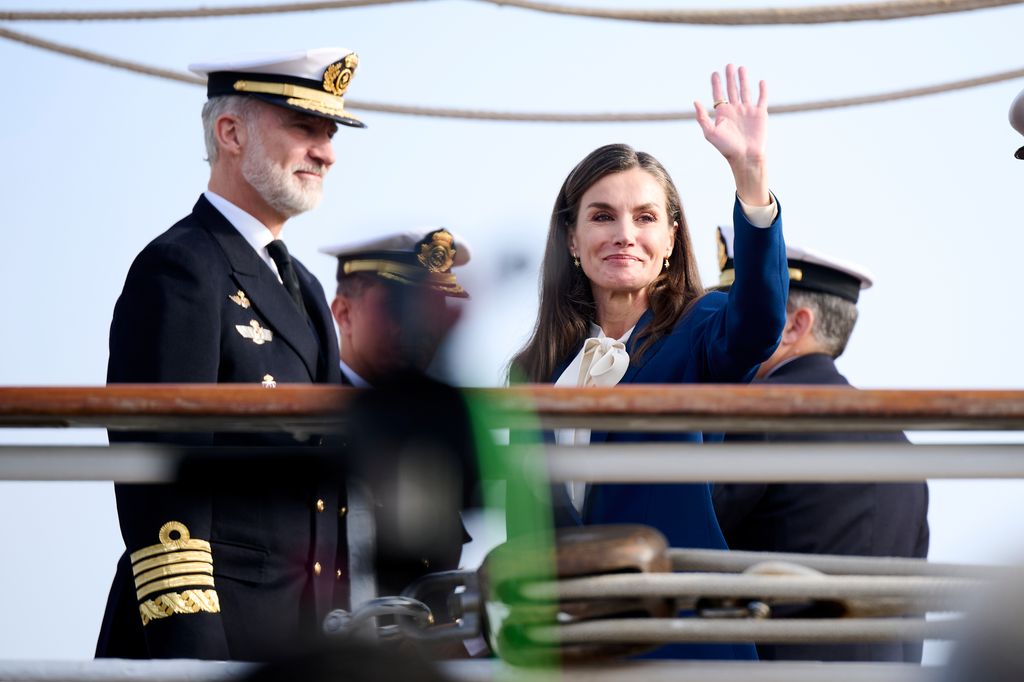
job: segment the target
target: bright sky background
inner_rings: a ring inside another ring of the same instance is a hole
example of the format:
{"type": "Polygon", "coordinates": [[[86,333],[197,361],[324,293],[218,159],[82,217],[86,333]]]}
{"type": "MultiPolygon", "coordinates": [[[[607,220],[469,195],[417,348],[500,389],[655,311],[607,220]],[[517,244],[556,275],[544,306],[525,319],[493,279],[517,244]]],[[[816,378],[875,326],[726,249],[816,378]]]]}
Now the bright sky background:
{"type": "MultiPolygon", "coordinates": [[[[182,72],[190,61],[248,51],[340,45],[358,51],[361,62],[348,96],[357,100],[502,110],[647,111],[688,109],[696,97],[710,105],[709,74],[732,60],[768,82],[770,101],[776,104],[879,92],[1020,68],[1023,6],[892,22],[802,27],[721,28],[641,24],[553,16],[461,0],[438,1],[298,15],[154,22],[4,24],[8,28],[182,72]]],[[[876,286],[861,297],[861,320],[839,367],[861,387],[946,388],[1021,388],[1019,299],[1024,164],[1011,156],[1024,141],[1007,125],[1007,108],[1024,81],[909,101],[827,112],[775,116],[770,122],[770,183],[783,205],[787,240],[862,264],[876,275],[876,286]]],[[[110,316],[132,258],[147,242],[190,211],[207,178],[199,116],[204,89],[145,77],[0,40],[0,70],[5,90],[0,129],[0,195],[7,257],[1,271],[0,385],[101,385],[104,381],[110,316]]],[[[322,245],[418,226],[443,225],[465,236],[473,246],[473,261],[458,274],[474,297],[452,351],[461,384],[499,385],[506,362],[531,329],[536,307],[536,276],[551,206],[564,176],[587,151],[618,140],[655,154],[668,167],[681,191],[704,281],[717,279],[713,226],[731,217],[731,178],[726,165],[692,122],[651,124],[535,124],[452,121],[362,113],[368,130],[342,129],[335,139],[339,161],[328,176],[322,207],[286,225],[288,247],[332,290],[334,262],[316,251],[322,245]]],[[[122,550],[110,483],[0,483],[0,576],[5,606],[0,612],[0,658],[90,658],[116,558],[122,550]]],[[[1009,560],[1024,548],[1024,486],[1016,482],[946,482],[932,485],[932,559],[963,562],[1009,560]]],[[[150,5],[136,0],[2,2],[0,10],[127,8],[150,5]]],[[[0,431],[0,442],[106,442],[102,432],[39,433],[0,431]]],[[[642,0],[637,7],[767,7],[768,0],[642,0]]],[[[633,7],[628,0],[587,0],[588,6],[633,7]]],[[[169,0],[153,6],[194,7],[196,2],[169,0]]],[[[773,6],[811,3],[769,0],[773,6]]]]}

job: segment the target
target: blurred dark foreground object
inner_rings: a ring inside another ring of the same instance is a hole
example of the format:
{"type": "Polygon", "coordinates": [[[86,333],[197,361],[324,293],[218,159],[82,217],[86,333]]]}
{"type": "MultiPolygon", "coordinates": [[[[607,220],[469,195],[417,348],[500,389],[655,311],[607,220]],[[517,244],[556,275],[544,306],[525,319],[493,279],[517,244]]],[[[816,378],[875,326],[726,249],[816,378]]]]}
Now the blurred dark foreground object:
{"type": "MultiPolygon", "coordinates": [[[[386,382],[359,395],[344,418],[349,425],[344,441],[349,474],[363,483],[372,497],[376,542],[376,571],[379,595],[397,595],[421,575],[457,568],[463,543],[471,539],[461,523],[461,509],[479,506],[479,481],[473,432],[468,410],[459,391],[415,371],[394,373],[386,382]]],[[[444,603],[431,603],[432,608],[444,609],[444,603]]]]}
{"type": "Polygon", "coordinates": [[[245,678],[243,682],[450,682],[451,678],[442,674],[434,664],[412,652],[389,645],[383,646],[355,641],[336,642],[316,649],[307,654],[274,662],[263,666],[245,678]]]}
{"type": "Polygon", "coordinates": [[[965,633],[961,640],[956,644],[940,682],[1018,682],[1024,678],[1024,567],[1011,578],[994,585],[965,620],[965,633]]]}

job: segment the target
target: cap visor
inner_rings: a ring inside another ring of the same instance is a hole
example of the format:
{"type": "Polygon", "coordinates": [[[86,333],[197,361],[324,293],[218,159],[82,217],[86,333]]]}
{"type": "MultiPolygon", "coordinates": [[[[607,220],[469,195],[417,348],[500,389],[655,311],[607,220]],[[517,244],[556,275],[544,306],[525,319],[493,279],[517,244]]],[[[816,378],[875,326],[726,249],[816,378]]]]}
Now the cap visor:
{"type": "Polygon", "coordinates": [[[269,95],[258,93],[244,93],[250,96],[259,99],[270,104],[305,114],[334,121],[340,124],[352,127],[367,128],[366,124],[354,117],[344,112],[340,114],[329,113],[325,111],[317,110],[291,104],[285,98],[274,95],[269,95]]]}

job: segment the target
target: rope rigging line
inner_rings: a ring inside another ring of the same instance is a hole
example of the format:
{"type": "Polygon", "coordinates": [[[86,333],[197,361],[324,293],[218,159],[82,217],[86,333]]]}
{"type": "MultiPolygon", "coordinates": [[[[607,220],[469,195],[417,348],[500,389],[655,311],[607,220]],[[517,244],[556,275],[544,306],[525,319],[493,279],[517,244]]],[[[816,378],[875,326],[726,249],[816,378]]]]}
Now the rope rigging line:
{"type": "MultiPolygon", "coordinates": [[[[641,22],[702,25],[799,25],[900,19],[970,11],[1021,4],[1024,0],[890,0],[866,3],[749,9],[696,9],[690,10],[606,9],[579,7],[529,0],[476,0],[489,4],[551,14],[641,22]]],[[[309,2],[294,2],[214,8],[101,11],[0,11],[0,20],[15,21],[80,21],[202,18],[261,15],[342,9],[422,1],[418,0],[324,0],[309,2]]]]}
{"type": "MultiPolygon", "coordinates": [[[[356,110],[412,116],[470,120],[543,123],[588,123],[667,122],[695,120],[694,111],[591,113],[518,112],[404,105],[348,99],[347,106],[356,110]]],[[[988,75],[938,84],[875,94],[770,106],[769,113],[781,114],[828,110],[909,99],[972,88],[1024,77],[1024,67],[988,75]]],[[[195,85],[205,85],[205,79],[189,74],[138,63],[59,43],[0,27],[0,39],[5,39],[87,61],[137,73],[195,85]]]]}

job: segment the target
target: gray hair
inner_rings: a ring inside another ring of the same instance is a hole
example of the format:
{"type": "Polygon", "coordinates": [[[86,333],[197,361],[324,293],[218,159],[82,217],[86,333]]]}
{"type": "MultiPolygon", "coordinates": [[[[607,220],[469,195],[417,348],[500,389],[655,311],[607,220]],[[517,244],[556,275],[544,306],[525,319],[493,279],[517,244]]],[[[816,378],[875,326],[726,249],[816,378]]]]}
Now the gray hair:
{"type": "Polygon", "coordinates": [[[838,296],[819,292],[790,288],[786,312],[791,313],[802,307],[812,310],[816,319],[811,332],[825,352],[836,358],[844,352],[858,317],[858,312],[855,304],[838,296]]]}
{"type": "Polygon", "coordinates": [[[376,275],[370,272],[357,272],[349,274],[339,274],[337,281],[337,287],[336,294],[351,299],[360,298],[365,291],[371,286],[384,281],[376,275]]]}
{"type": "Polygon", "coordinates": [[[216,138],[215,123],[219,117],[226,114],[236,116],[243,120],[247,125],[251,119],[251,115],[255,110],[257,101],[253,97],[234,95],[225,95],[211,98],[206,101],[201,112],[207,158],[207,162],[211,165],[216,162],[219,154],[216,138]]]}

